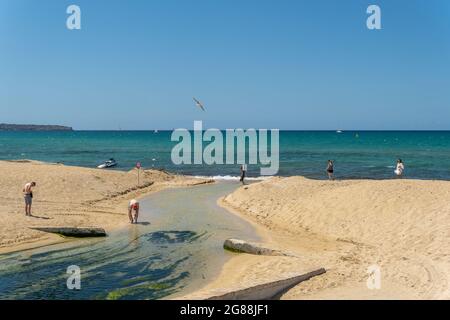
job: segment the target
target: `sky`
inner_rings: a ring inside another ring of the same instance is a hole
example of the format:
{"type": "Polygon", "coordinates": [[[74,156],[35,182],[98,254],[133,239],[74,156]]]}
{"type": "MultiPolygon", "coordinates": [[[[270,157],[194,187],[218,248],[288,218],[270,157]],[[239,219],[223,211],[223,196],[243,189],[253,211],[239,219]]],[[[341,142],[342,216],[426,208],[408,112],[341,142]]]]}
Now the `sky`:
{"type": "Polygon", "coordinates": [[[128,1],[98,0],[0,0],[0,123],[49,124],[69,125],[79,130],[132,130],[192,128],[194,120],[203,120],[203,128],[255,128],[303,130],[450,130],[450,0],[347,1],[321,0],[308,1],[294,0],[132,0],[128,1]],[[381,9],[381,30],[369,30],[366,25],[367,7],[376,3],[381,9]],[[72,3],[81,8],[81,30],[70,30],[66,28],[67,8],[72,3]],[[203,102],[207,111],[203,112],[194,105],[193,96],[203,102]]]}

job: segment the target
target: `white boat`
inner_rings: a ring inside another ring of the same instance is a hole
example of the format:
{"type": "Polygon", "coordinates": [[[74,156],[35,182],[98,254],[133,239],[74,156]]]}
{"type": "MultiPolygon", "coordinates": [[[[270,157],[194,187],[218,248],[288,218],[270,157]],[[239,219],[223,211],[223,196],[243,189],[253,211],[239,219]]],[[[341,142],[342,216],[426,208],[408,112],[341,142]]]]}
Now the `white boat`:
{"type": "Polygon", "coordinates": [[[342,133],[344,131],[340,130],[335,131],[338,133],[342,133]]]}
{"type": "Polygon", "coordinates": [[[100,169],[109,168],[113,167],[117,165],[117,162],[112,158],[104,162],[98,166],[96,167],[100,169]]]}

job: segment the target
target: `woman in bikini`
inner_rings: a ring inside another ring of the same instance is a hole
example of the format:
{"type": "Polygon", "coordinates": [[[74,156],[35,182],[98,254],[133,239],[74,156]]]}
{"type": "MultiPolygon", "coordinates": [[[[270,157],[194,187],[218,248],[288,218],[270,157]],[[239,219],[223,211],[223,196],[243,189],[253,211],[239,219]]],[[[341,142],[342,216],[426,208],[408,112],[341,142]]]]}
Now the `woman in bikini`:
{"type": "Polygon", "coordinates": [[[332,160],[328,160],[327,169],[326,169],[328,176],[328,177],[330,180],[334,180],[333,173],[334,175],[334,164],[332,160]]]}

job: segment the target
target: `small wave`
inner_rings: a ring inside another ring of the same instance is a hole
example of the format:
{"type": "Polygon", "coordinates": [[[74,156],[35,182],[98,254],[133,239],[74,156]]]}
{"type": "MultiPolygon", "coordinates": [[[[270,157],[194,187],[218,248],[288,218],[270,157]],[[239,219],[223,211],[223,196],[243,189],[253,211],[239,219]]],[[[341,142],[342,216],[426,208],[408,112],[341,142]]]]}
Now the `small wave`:
{"type": "Polygon", "coordinates": [[[372,165],[368,165],[366,166],[361,166],[364,168],[394,168],[396,167],[391,165],[387,166],[382,166],[372,165]]]}
{"type": "MultiPolygon", "coordinates": [[[[237,176],[225,175],[224,176],[218,175],[215,176],[195,176],[195,178],[204,179],[222,180],[227,181],[239,181],[241,177],[237,176]]],[[[270,176],[260,176],[258,177],[246,177],[245,180],[254,181],[266,180],[270,178],[270,176]]]]}

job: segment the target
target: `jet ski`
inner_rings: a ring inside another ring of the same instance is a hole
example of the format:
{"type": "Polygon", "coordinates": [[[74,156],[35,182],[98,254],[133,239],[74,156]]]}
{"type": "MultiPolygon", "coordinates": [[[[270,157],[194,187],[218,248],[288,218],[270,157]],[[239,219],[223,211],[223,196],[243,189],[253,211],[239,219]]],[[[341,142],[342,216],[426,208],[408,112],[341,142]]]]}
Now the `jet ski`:
{"type": "Polygon", "coordinates": [[[112,158],[104,162],[98,166],[96,167],[100,169],[115,167],[117,164],[117,162],[112,158]]]}

